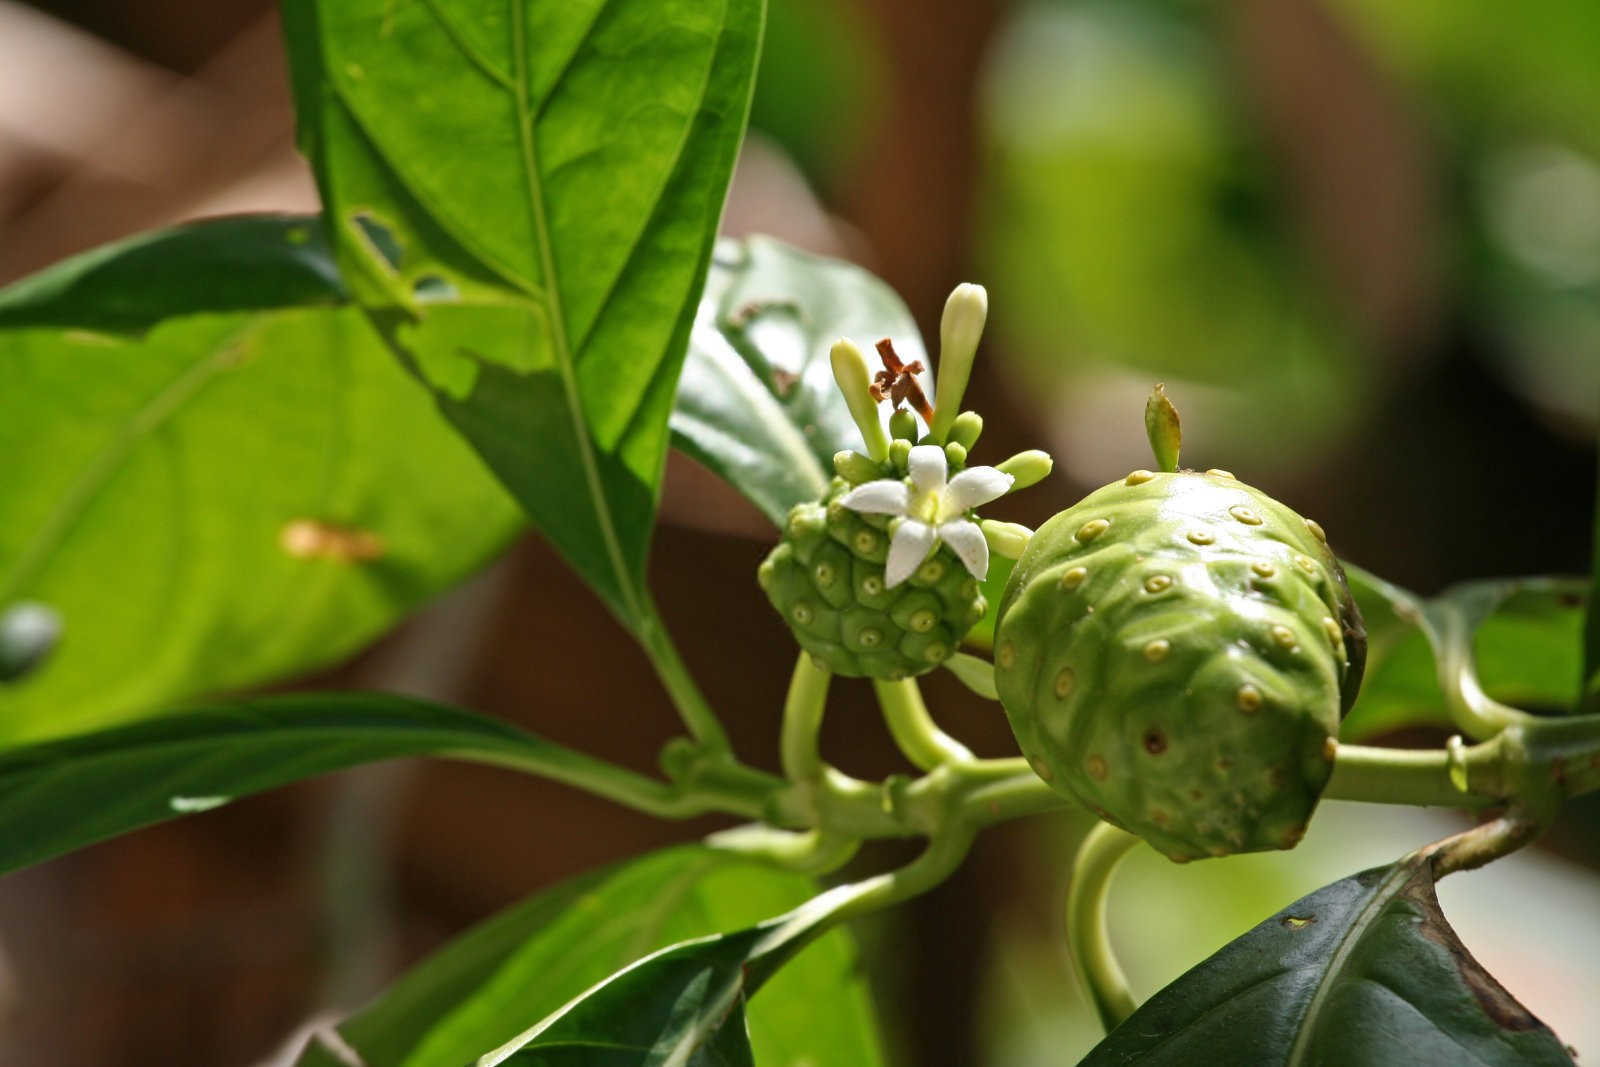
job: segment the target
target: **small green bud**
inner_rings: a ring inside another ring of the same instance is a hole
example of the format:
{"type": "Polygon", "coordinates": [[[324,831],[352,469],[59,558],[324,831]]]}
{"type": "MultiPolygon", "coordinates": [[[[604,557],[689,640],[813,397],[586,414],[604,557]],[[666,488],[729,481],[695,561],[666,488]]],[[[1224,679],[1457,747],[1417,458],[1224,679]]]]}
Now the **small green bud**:
{"type": "Polygon", "coordinates": [[[1170,473],[1178,470],[1181,441],[1181,430],[1179,416],[1174,406],[1164,393],[1164,385],[1157,383],[1147,402],[1145,413],[1145,428],[1159,470],[1170,473]]]}
{"type": "Polygon", "coordinates": [[[889,460],[899,474],[904,475],[909,471],[909,456],[912,446],[912,441],[904,439],[897,439],[890,443],[888,453],[889,460]]]}
{"type": "Polygon", "coordinates": [[[1029,450],[1014,455],[997,465],[997,469],[1012,476],[1014,481],[1010,491],[1014,492],[1031,486],[1046,478],[1053,468],[1053,460],[1049,454],[1040,450],[1029,450]]]}
{"type": "Polygon", "coordinates": [[[888,445],[879,416],[877,401],[871,396],[871,378],[865,358],[859,349],[847,339],[840,339],[831,347],[830,358],[835,380],[846,401],[848,409],[862,435],[867,454],[870,458],[880,461],[887,455],[888,445]]]}
{"type": "Polygon", "coordinates": [[[987,317],[987,292],[980,284],[964,283],[954,289],[947,300],[941,321],[940,334],[940,355],[937,368],[936,393],[937,404],[929,432],[934,442],[944,442],[958,414],[987,317]]]}
{"type": "Polygon", "coordinates": [[[959,414],[951,425],[948,439],[960,444],[970,452],[983,431],[983,419],[977,412],[968,410],[959,414]]]}
{"type": "Polygon", "coordinates": [[[993,552],[1008,559],[1016,560],[1022,555],[1033,535],[1033,530],[1020,524],[988,519],[980,521],[980,528],[993,552]]]}
{"type": "Polygon", "coordinates": [[[834,455],[833,460],[835,473],[855,485],[883,477],[882,467],[866,456],[851,450],[842,450],[834,455]]]}
{"type": "Polygon", "coordinates": [[[901,439],[914,442],[918,435],[916,417],[909,409],[899,409],[892,413],[889,420],[890,434],[895,439],[901,439]]]}
{"type": "Polygon", "coordinates": [[[952,442],[945,445],[945,452],[949,469],[953,471],[958,470],[965,465],[967,457],[967,449],[959,443],[952,442]]]}

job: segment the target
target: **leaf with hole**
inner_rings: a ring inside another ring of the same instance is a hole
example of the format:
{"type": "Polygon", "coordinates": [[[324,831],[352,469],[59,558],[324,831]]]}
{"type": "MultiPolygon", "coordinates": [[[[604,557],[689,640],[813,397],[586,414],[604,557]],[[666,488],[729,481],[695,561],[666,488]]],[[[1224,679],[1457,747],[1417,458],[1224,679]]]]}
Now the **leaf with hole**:
{"type": "Polygon", "coordinates": [[[0,507],[0,616],[31,602],[54,614],[60,630],[50,652],[0,690],[0,743],[67,733],[123,719],[199,694],[256,685],[330,663],[356,650],[499,551],[524,524],[513,502],[434,409],[426,392],[398,367],[360,313],[350,308],[316,219],[259,216],[211,221],[148,234],[76,257],[0,292],[0,454],[8,459],[0,507]]]}
{"type": "MultiPolygon", "coordinates": [[[[674,445],[721,476],[753,502],[780,529],[791,506],[823,497],[833,476],[833,455],[842,450],[863,451],[863,441],[833,380],[829,351],[834,340],[848,336],[868,348],[882,338],[890,338],[903,361],[930,363],[907,307],[884,282],[856,265],[803,252],[767,237],[719,241],[694,326],[671,422],[674,445]]],[[[925,392],[932,397],[932,377],[922,375],[925,392]]]]}
{"type": "Polygon", "coordinates": [[[1083,1065],[1215,1063],[1218,1049],[1226,1049],[1229,1062],[1259,1064],[1332,1064],[1361,1067],[1398,1063],[1512,1065],[1573,1063],[1560,1040],[1484,970],[1460,942],[1440,911],[1428,861],[1412,856],[1392,866],[1369,870],[1324,887],[1276,914],[1161,990],[1089,1053],[1083,1065]]]}
{"type": "Polygon", "coordinates": [[[284,14],[302,146],[312,159],[347,283],[401,358],[554,544],[623,621],[638,630],[651,615],[643,580],[676,383],[749,103],[763,16],[762,0],[662,4],[655,0],[588,0],[559,4],[484,4],[471,0],[290,0],[284,14]]]}

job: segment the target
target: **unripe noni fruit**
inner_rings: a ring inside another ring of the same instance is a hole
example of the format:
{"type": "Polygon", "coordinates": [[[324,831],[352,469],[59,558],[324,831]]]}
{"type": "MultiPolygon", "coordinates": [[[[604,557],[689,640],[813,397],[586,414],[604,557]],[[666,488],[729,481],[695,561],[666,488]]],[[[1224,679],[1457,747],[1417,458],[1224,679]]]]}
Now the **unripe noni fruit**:
{"type": "Polygon", "coordinates": [[[797,505],[789,512],[781,540],[758,569],[758,580],[772,603],[789,625],[799,643],[825,667],[839,675],[897,680],[931,671],[954,653],[961,638],[983,617],[988,607],[979,585],[952,550],[942,543],[903,583],[889,589],[885,573],[893,519],[886,515],[858,513],[839,502],[853,485],[837,477],[821,501],[797,505]]]}
{"type": "Polygon", "coordinates": [[[1140,836],[1175,861],[1296,845],[1329,775],[1337,724],[1354,699],[1364,663],[1365,636],[1361,618],[1321,527],[1222,470],[1202,473],[1136,471],[1053,517],[1036,532],[1008,581],[998,616],[995,646],[996,685],[1022,751],[1043,779],[1108,820],[1140,836]]]}

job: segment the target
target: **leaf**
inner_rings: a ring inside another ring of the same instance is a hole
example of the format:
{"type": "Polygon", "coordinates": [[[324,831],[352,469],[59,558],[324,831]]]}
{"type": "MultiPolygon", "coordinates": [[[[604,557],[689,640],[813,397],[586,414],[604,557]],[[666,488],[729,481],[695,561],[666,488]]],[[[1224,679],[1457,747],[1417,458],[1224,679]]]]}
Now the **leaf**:
{"type": "Polygon", "coordinates": [[[1369,870],[1324,887],[1271,917],[1160,991],[1090,1052],[1083,1065],[1214,1063],[1218,1048],[1227,1050],[1229,1062],[1260,1064],[1338,1064],[1359,1067],[1400,1062],[1424,1064],[1572,1064],[1558,1037],[1521,1005],[1472,958],[1447,923],[1439,907],[1428,861],[1413,857],[1389,867],[1369,870]]]}
{"type": "Polygon", "coordinates": [[[286,694],[163,717],[9,750],[0,759],[0,873],[18,869],[139,827],[220,806],[236,798],[339,769],[400,756],[431,755],[512,764],[535,764],[549,777],[573,782],[595,767],[597,761],[489,718],[387,693],[286,694]]]}
{"type": "Polygon", "coordinates": [[[313,161],[344,275],[389,342],[550,540],[623,621],[638,631],[650,615],[643,574],[667,442],[667,420],[717,223],[747,113],[762,23],[762,0],[594,0],[544,4],[441,0],[290,0],[284,15],[303,148],[313,161]]]}
{"type": "Polygon", "coordinates": [[[316,219],[259,216],[212,221],[149,234],[77,257],[0,292],[0,455],[7,459],[0,509],[0,614],[19,601],[38,601],[61,619],[60,645],[18,684],[0,686],[0,743],[80,731],[201,694],[256,685],[342,659],[500,550],[523,525],[515,505],[437,413],[426,392],[398,368],[359,312],[349,308],[316,219]]]}
{"type": "Polygon", "coordinates": [[[1466,692],[1482,691],[1483,697],[1532,711],[1563,713],[1576,706],[1581,669],[1583,584],[1569,579],[1536,577],[1475,581],[1454,586],[1431,600],[1422,599],[1347,564],[1347,576],[1367,624],[1369,639],[1368,666],[1358,701],[1341,727],[1341,738],[1351,742],[1408,726],[1427,725],[1449,728],[1452,724],[1438,664],[1459,663],[1457,684],[1466,692]]]}
{"type": "MultiPolygon", "coordinates": [[[[641,956],[679,942],[753,924],[801,903],[814,891],[809,879],[692,844],[655,853],[548,889],[476,927],[406,975],[377,1002],[339,1026],[339,1037],[371,1067],[457,1067],[500,1045],[641,956]]],[[[805,1063],[874,1066],[883,1062],[853,944],[841,929],[810,945],[771,980],[770,992],[753,1003],[749,1023],[758,1062],[767,1067],[797,1067],[805,1063]]],[[[314,1042],[299,1061],[302,1067],[326,1067],[340,1062],[314,1042]]]]}
{"type": "MultiPolygon", "coordinates": [[[[898,294],[874,275],[849,263],[811,255],[768,237],[719,240],[695,323],[671,421],[674,445],[724,478],[760,508],[779,528],[793,505],[822,497],[833,475],[833,454],[844,449],[863,450],[862,438],[834,381],[828,354],[833,342],[843,336],[862,341],[864,347],[888,336],[904,361],[930,364],[914,321],[898,294]]],[[[931,377],[923,375],[925,392],[932,395],[931,377]]]]}

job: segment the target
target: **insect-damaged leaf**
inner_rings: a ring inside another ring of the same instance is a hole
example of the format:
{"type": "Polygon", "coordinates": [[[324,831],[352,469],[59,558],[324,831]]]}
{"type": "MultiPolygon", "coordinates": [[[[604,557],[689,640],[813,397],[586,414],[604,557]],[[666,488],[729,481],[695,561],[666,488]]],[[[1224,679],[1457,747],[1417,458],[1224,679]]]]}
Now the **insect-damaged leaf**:
{"type": "Polygon", "coordinates": [[[672,398],[748,107],[763,18],[762,0],[662,4],[655,0],[483,3],[473,0],[290,0],[284,11],[302,145],[313,162],[345,281],[399,355],[561,553],[624,622],[638,630],[650,613],[644,573],[665,453],[672,398]]]}
{"type": "Polygon", "coordinates": [[[1414,856],[1389,867],[1372,869],[1331,884],[1279,912],[1161,990],[1089,1053],[1084,1065],[1217,1063],[1218,1050],[1227,1049],[1227,1062],[1246,1064],[1338,1064],[1344,1067],[1377,1067],[1396,1063],[1513,1065],[1573,1063],[1561,1041],[1490,976],[1465,949],[1440,912],[1428,861],[1414,856]]]}

